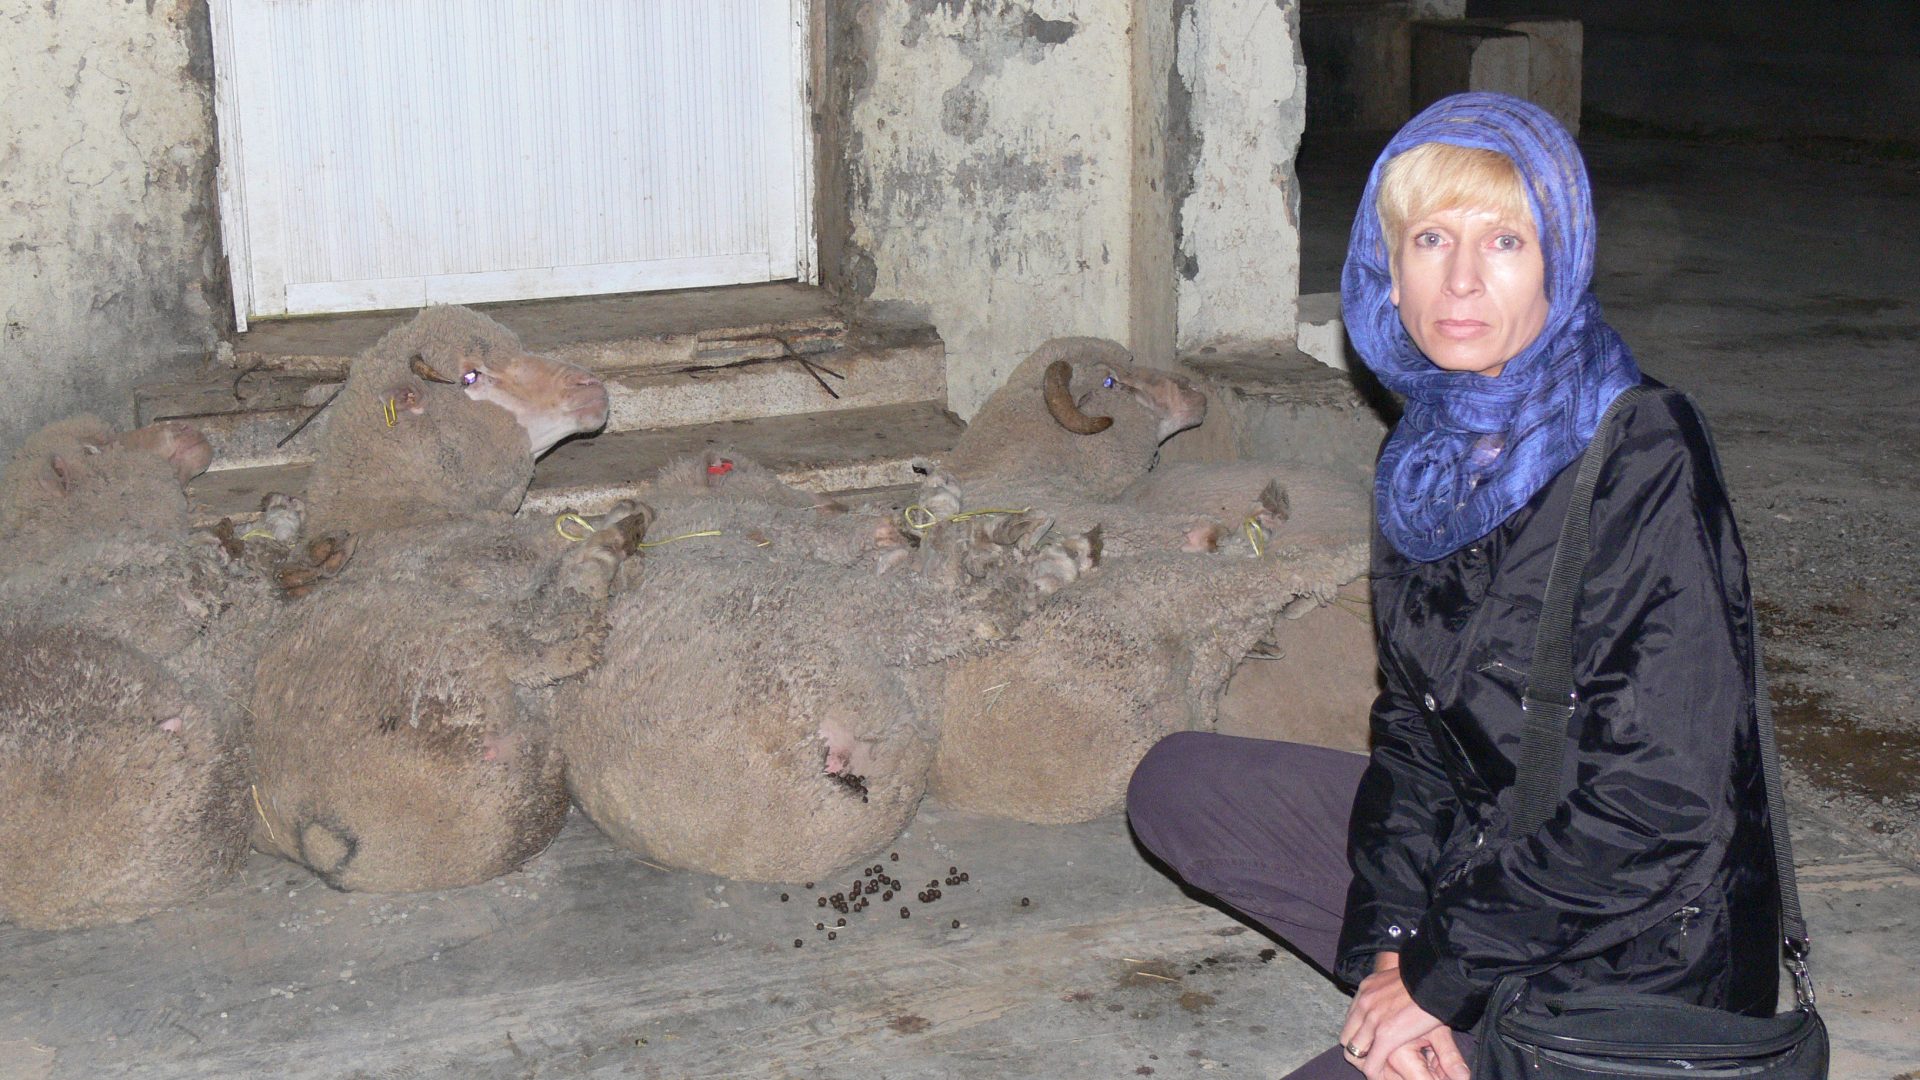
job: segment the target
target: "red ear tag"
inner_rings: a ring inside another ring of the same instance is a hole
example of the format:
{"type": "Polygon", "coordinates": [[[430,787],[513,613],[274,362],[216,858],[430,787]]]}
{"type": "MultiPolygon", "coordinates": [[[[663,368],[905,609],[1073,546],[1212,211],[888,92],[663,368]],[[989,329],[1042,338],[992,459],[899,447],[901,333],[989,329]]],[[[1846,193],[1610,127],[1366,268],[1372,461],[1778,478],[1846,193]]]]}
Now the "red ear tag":
{"type": "Polygon", "coordinates": [[[731,460],[725,459],[720,459],[719,461],[709,464],[706,471],[711,475],[724,475],[734,470],[734,464],[731,460]]]}

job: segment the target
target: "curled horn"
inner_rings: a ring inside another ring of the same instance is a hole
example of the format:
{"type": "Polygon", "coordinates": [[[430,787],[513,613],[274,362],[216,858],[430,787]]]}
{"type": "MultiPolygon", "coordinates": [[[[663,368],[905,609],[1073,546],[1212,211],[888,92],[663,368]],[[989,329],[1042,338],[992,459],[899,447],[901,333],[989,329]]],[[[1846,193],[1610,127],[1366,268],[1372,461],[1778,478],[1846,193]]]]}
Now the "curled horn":
{"type": "Polygon", "coordinates": [[[1091,417],[1081,411],[1072,398],[1070,387],[1072,368],[1066,360],[1055,360],[1046,369],[1043,385],[1043,396],[1050,415],[1065,429],[1076,434],[1095,434],[1105,430],[1112,425],[1112,418],[1107,416],[1091,417]]]}
{"type": "Polygon", "coordinates": [[[416,351],[409,360],[409,368],[417,376],[427,381],[432,382],[452,385],[455,381],[442,375],[429,364],[422,353],[416,351]]]}

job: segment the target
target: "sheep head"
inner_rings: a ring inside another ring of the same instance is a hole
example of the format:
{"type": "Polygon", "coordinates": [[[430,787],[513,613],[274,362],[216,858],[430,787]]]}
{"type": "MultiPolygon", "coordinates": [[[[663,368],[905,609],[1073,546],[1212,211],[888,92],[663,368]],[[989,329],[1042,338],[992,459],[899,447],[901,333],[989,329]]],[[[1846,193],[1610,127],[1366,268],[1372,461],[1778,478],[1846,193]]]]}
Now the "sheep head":
{"type": "Polygon", "coordinates": [[[50,448],[41,459],[36,474],[39,485],[47,496],[69,497],[113,474],[117,450],[163,461],[177,482],[183,485],[210,465],[213,453],[210,443],[197,429],[183,422],[173,421],[154,424],[118,435],[101,426],[65,440],[66,445],[50,448]]]}
{"type": "Polygon", "coordinates": [[[213,449],[202,433],[187,423],[176,421],[168,421],[148,425],[114,437],[110,442],[135,452],[151,454],[167,462],[179,483],[184,484],[207,469],[211,464],[213,449]]]}
{"type": "MultiPolygon", "coordinates": [[[[1089,363],[1087,373],[1096,380],[1099,388],[1123,390],[1154,419],[1159,442],[1174,434],[1199,425],[1204,420],[1208,399],[1182,376],[1149,368],[1108,362],[1089,363]]],[[[1077,400],[1072,393],[1075,366],[1064,358],[1048,363],[1043,377],[1042,396],[1049,414],[1066,431],[1084,435],[1100,434],[1113,426],[1113,417],[1088,415],[1084,410],[1094,392],[1090,391],[1077,400]]]]}
{"type": "Polygon", "coordinates": [[[1122,368],[1107,365],[1104,383],[1126,391],[1155,421],[1158,440],[1162,442],[1176,433],[1195,427],[1203,422],[1207,409],[1207,398],[1185,378],[1165,371],[1142,367],[1122,368]]]}
{"type": "Polygon", "coordinates": [[[409,357],[408,372],[426,382],[458,387],[471,400],[493,403],[507,410],[528,436],[531,454],[536,458],[568,435],[601,428],[607,420],[609,402],[603,383],[589,371],[572,364],[525,351],[511,335],[478,333],[426,341],[409,357]]]}
{"type": "Polygon", "coordinates": [[[434,519],[517,509],[532,475],[534,458],[567,435],[603,424],[608,410],[605,387],[584,369],[527,352],[511,331],[478,312],[455,306],[434,306],[393,330],[356,360],[320,438],[306,496],[310,536],[398,527],[434,519]]]}
{"type": "Polygon", "coordinates": [[[169,422],[121,434],[94,416],[80,416],[50,424],[26,439],[0,477],[0,537],[5,537],[5,563],[32,562],[34,550],[65,548],[80,536],[184,533],[187,508],[183,483],[209,463],[212,451],[198,431],[185,423],[169,422]]]}

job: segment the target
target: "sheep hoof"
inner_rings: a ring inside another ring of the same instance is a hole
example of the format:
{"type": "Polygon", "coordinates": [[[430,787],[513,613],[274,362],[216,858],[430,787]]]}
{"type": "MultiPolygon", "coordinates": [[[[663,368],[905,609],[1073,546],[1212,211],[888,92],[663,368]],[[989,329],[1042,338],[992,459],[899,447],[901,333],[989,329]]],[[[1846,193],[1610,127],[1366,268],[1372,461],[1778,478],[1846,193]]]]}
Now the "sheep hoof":
{"type": "Polygon", "coordinates": [[[308,546],[308,557],[310,562],[322,572],[328,574],[336,573],[350,557],[354,547],[354,538],[350,536],[334,536],[330,535],[315,539],[308,546]]]}
{"type": "Polygon", "coordinates": [[[654,516],[652,509],[642,505],[641,512],[631,514],[620,519],[614,526],[614,531],[621,540],[620,551],[621,556],[630,556],[638,549],[654,516]]]}
{"type": "Polygon", "coordinates": [[[244,545],[238,538],[231,518],[224,517],[210,529],[210,535],[216,542],[226,562],[238,561],[244,555],[244,545]]]}

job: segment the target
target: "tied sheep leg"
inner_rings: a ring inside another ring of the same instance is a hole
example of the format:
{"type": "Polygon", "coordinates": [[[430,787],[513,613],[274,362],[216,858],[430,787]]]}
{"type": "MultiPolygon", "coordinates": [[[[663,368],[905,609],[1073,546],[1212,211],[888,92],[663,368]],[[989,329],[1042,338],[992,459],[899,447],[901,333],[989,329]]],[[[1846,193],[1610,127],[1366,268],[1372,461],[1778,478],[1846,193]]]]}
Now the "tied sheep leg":
{"type": "Polygon", "coordinates": [[[296,599],[308,595],[322,581],[337,575],[346,566],[357,546],[357,536],[343,534],[318,537],[308,543],[304,552],[304,562],[298,563],[291,561],[281,567],[275,576],[277,582],[288,597],[296,599]]]}
{"type": "Polygon", "coordinates": [[[594,532],[561,553],[550,576],[517,608],[507,633],[513,640],[509,651],[518,661],[509,677],[520,686],[542,686],[579,673],[596,664],[609,629],[608,614],[614,584],[625,561],[636,552],[655,511],[640,502],[626,502],[588,523],[594,532]]]}

